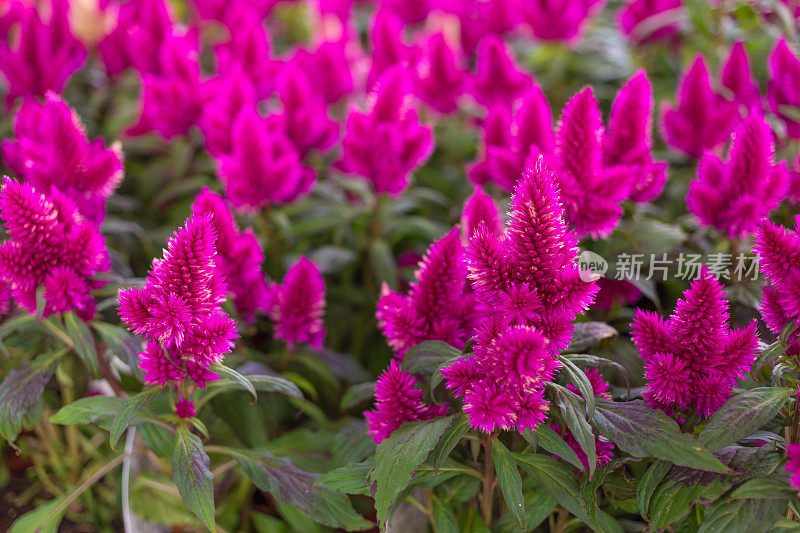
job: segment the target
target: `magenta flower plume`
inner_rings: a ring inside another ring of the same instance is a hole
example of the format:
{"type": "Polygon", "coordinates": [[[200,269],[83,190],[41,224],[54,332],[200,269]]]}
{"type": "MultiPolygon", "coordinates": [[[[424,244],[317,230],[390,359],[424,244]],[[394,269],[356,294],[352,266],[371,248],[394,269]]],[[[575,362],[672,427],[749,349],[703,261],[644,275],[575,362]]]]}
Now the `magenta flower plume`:
{"type": "Polygon", "coordinates": [[[800,60],[790,48],[785,39],[779,38],[770,56],[769,61],[770,78],[767,91],[767,97],[770,108],[784,122],[787,135],[792,138],[800,138],[800,122],[787,115],[784,111],[784,107],[800,108],[800,92],[796,89],[800,83],[800,60]]]}
{"type": "Polygon", "coordinates": [[[690,409],[695,410],[699,416],[706,417],[712,414],[728,399],[737,380],[743,378],[755,359],[758,344],[755,321],[741,329],[731,329],[729,325],[728,303],[724,300],[723,286],[703,267],[700,278],[694,281],[678,302],[672,316],[665,320],[657,315],[637,309],[632,328],[634,344],[645,363],[645,376],[648,381],[643,397],[649,404],[670,414],[690,409]]]}
{"type": "Polygon", "coordinates": [[[380,7],[391,10],[394,13],[406,24],[416,24],[424,21],[432,10],[437,6],[439,0],[379,0],[380,7]]]}
{"type": "Polygon", "coordinates": [[[667,179],[667,163],[654,160],[652,154],[652,122],[653,106],[652,87],[644,70],[640,70],[622,86],[614,101],[608,123],[607,131],[603,139],[603,159],[606,166],[624,165],[634,169],[634,181],[630,196],[631,200],[638,203],[647,203],[660,194],[667,179]]]}
{"type": "Polygon", "coordinates": [[[512,136],[511,129],[512,121],[511,112],[505,104],[496,104],[490,107],[484,120],[478,152],[478,159],[467,167],[467,175],[470,181],[477,186],[481,186],[492,179],[489,158],[489,153],[494,147],[507,152],[512,143],[512,136]]]}
{"type": "Polygon", "coordinates": [[[268,289],[261,266],[264,260],[264,255],[258,240],[251,230],[240,231],[225,201],[218,195],[204,188],[193,203],[192,211],[195,216],[212,215],[212,225],[217,234],[215,262],[217,268],[224,277],[230,294],[238,312],[246,322],[253,323],[257,309],[263,309],[268,298],[268,289]]]}
{"type": "Polygon", "coordinates": [[[4,35],[0,39],[0,70],[7,85],[5,103],[9,109],[19,96],[44,96],[48,91],[61,92],[70,76],[83,65],[87,54],[85,48],[72,34],[69,25],[69,0],[50,0],[45,7],[49,14],[45,15],[39,12],[35,3],[20,2],[15,8],[15,17],[19,22],[18,34],[12,39],[4,35]]]}
{"type": "Polygon", "coordinates": [[[458,101],[465,89],[466,75],[456,51],[448,43],[443,33],[439,32],[427,39],[414,65],[415,73],[415,92],[418,98],[435,110],[444,114],[452,113],[458,109],[458,101]]]}
{"type": "Polygon", "coordinates": [[[744,44],[738,40],[731,48],[728,56],[720,71],[720,85],[731,91],[734,100],[740,107],[744,108],[745,114],[752,110],[763,114],[763,102],[757,85],[753,77],[744,44]]]}
{"type": "Polygon", "coordinates": [[[2,153],[5,163],[20,177],[40,191],[49,191],[53,186],[72,199],[84,216],[99,224],[105,216],[105,201],[113,192],[123,177],[122,156],[118,142],[106,149],[101,138],[90,142],[76,113],[59,97],[53,93],[48,93],[43,104],[31,98],[25,100],[17,115],[14,126],[15,140],[2,141],[2,153]]]}
{"type": "Polygon", "coordinates": [[[501,38],[495,35],[487,35],[481,42],[478,49],[475,70],[471,85],[471,92],[476,101],[488,108],[496,104],[503,104],[507,106],[523,95],[533,82],[533,77],[517,65],[510,51],[501,38]]]}
{"type": "Polygon", "coordinates": [[[313,74],[308,78],[314,90],[324,98],[327,104],[332,104],[337,102],[354,91],[354,82],[347,51],[347,43],[345,39],[321,42],[313,52],[301,48],[297,50],[292,60],[304,71],[313,74]]]}
{"type": "Polygon", "coordinates": [[[191,418],[197,415],[196,409],[194,403],[191,399],[185,399],[181,396],[175,403],[174,407],[175,409],[175,414],[180,418],[191,418]]]}
{"type": "Polygon", "coordinates": [[[234,67],[228,76],[219,76],[209,81],[209,92],[211,96],[204,106],[202,115],[198,124],[204,136],[206,149],[216,158],[232,152],[232,135],[233,125],[241,110],[245,108],[255,108],[257,104],[255,92],[251,82],[241,69],[234,67]]]}
{"type": "Polygon", "coordinates": [[[687,199],[688,207],[703,224],[710,225],[732,238],[744,236],[755,231],[760,220],[768,215],[783,199],[787,190],[789,178],[785,163],[776,164],[774,160],[774,148],[771,127],[759,113],[753,111],[735,131],[727,162],[708,151],[700,161],[697,171],[697,180],[691,183],[687,199]]]}
{"type": "Polygon", "coordinates": [[[603,156],[603,145],[604,129],[600,110],[591,88],[587,87],[569,100],[563,109],[557,133],[556,149],[553,160],[568,220],[575,225],[576,232],[580,235],[590,235],[593,239],[608,235],[616,225],[622,213],[620,202],[630,195],[636,173],[636,168],[622,165],[604,167],[603,156]]]}
{"type": "Polygon", "coordinates": [[[535,37],[540,40],[549,41],[564,41],[572,45],[580,40],[585,27],[589,19],[602,9],[605,4],[605,0],[533,0],[525,3],[523,9],[524,20],[530,27],[535,37]]]}
{"type": "Polygon", "coordinates": [[[619,10],[617,15],[620,28],[629,40],[635,44],[642,44],[651,42],[668,40],[677,36],[681,29],[679,22],[683,9],[683,0],[630,0],[619,10]]]}
{"type": "MultiPolygon", "coordinates": [[[[240,0],[234,0],[234,3],[229,0],[190,0],[201,20],[215,20],[223,23],[227,22],[231,11],[231,4],[240,2],[240,0]]],[[[278,0],[247,0],[247,2],[255,11],[261,19],[265,18],[270,12],[278,0]]]]}
{"type": "Polygon", "coordinates": [[[198,54],[198,44],[193,34],[173,35],[165,40],[159,52],[160,69],[158,74],[146,72],[142,74],[143,91],[142,108],[138,123],[128,130],[129,135],[140,135],[152,132],[158,133],[166,139],[185,134],[201,118],[204,105],[208,98],[207,86],[202,82],[198,54]]]}
{"type": "Polygon", "coordinates": [[[269,315],[275,323],[275,338],[285,341],[290,348],[296,343],[303,343],[318,349],[322,348],[325,335],[324,315],[325,303],[325,282],[317,266],[305,257],[301,257],[287,272],[281,284],[271,288],[269,315]]]}
{"type": "Polygon", "coordinates": [[[677,94],[677,108],[667,104],[663,105],[662,124],[664,137],[669,145],[694,158],[699,158],[705,150],[712,150],[727,140],[729,135],[739,121],[739,113],[738,106],[714,91],[711,77],[704,58],[698,55],[682,77],[677,94]]]}
{"type": "Polygon", "coordinates": [[[416,110],[410,104],[410,89],[406,83],[407,71],[400,66],[388,71],[382,78],[370,100],[369,110],[365,112],[352,108],[347,119],[342,149],[342,158],[337,165],[347,173],[359,175],[373,184],[376,193],[400,194],[408,185],[409,175],[429,157],[433,149],[433,138],[432,129],[420,123],[416,110]]]}
{"type": "Polygon", "coordinates": [[[502,235],[502,220],[497,207],[492,197],[485,193],[482,189],[478,187],[473,194],[466,201],[462,210],[460,229],[462,234],[462,239],[468,241],[469,239],[482,224],[489,233],[496,235],[502,235]]]}
{"type": "Polygon", "coordinates": [[[255,106],[248,106],[240,111],[233,124],[231,135],[231,154],[220,155],[218,174],[225,188],[228,199],[237,209],[254,210],[276,203],[289,203],[310,192],[315,180],[314,170],[302,166],[300,156],[291,142],[281,130],[260,116],[255,106]]]}
{"type": "Polygon", "coordinates": [[[94,315],[96,305],[89,292],[103,285],[101,281],[93,278],[99,273],[109,271],[110,263],[104,239],[94,223],[87,220],[81,215],[71,200],[56,189],[51,189],[49,195],[42,194],[29,183],[19,183],[5,176],[0,198],[0,213],[9,239],[0,244],[0,281],[9,286],[15,302],[32,314],[36,313],[37,289],[43,285],[45,301],[44,316],[72,311],[88,322],[94,315]]]}
{"type": "Polygon", "coordinates": [[[374,85],[382,78],[387,71],[394,67],[408,64],[411,54],[409,47],[403,43],[403,23],[392,11],[384,9],[379,9],[374,18],[370,36],[370,41],[372,52],[371,63],[366,82],[366,88],[370,90],[374,89],[374,85]]]}
{"type": "Polygon", "coordinates": [[[237,333],[236,322],[221,310],[220,303],[224,301],[227,290],[224,278],[215,264],[217,235],[210,215],[191,216],[183,228],[177,230],[169,240],[162,259],[155,259],[143,286],[119,290],[119,316],[133,333],[144,336],[148,342],[144,352],[140,353],[140,367],[145,373],[144,382],[162,385],[169,381],[182,381],[188,377],[200,388],[215,377],[208,367],[223,360],[226,354],[232,351],[237,333]]]}
{"type": "Polygon", "coordinates": [[[379,326],[397,357],[401,359],[407,349],[425,340],[442,340],[460,349],[472,335],[475,324],[474,306],[467,282],[463,247],[459,238],[458,228],[454,228],[444,237],[431,246],[415,274],[415,279],[406,295],[392,291],[384,284],[377,306],[376,316],[379,326]]]}
{"type": "Polygon", "coordinates": [[[788,459],[785,470],[791,474],[790,481],[793,488],[800,489],[800,443],[789,443],[786,450],[788,459]]]}
{"type": "Polygon", "coordinates": [[[518,7],[514,0],[441,0],[440,8],[446,12],[454,15],[459,19],[461,48],[469,55],[473,55],[482,39],[488,35],[502,36],[513,30],[520,22],[520,15],[518,7]]]}
{"type": "Polygon", "coordinates": [[[446,407],[427,404],[423,398],[423,391],[415,387],[417,378],[406,372],[401,370],[399,361],[393,360],[390,365],[379,377],[375,389],[375,410],[363,413],[367,421],[368,432],[375,442],[379,443],[387,438],[405,422],[431,419],[446,414],[446,407]]]}
{"type": "Polygon", "coordinates": [[[96,46],[109,76],[117,76],[131,66],[143,73],[162,74],[162,66],[159,60],[161,48],[173,33],[173,23],[165,0],[130,0],[126,2],[109,2],[109,8],[117,11],[116,27],[96,46]]]}

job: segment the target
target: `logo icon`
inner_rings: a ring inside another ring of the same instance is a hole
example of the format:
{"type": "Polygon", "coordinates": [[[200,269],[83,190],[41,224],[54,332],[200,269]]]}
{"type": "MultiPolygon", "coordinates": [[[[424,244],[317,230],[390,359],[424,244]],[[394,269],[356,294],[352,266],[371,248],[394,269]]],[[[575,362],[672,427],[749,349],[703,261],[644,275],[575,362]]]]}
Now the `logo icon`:
{"type": "Polygon", "coordinates": [[[608,262],[601,256],[591,251],[586,250],[581,253],[578,259],[578,264],[580,272],[580,277],[582,281],[587,282],[595,281],[603,276],[608,270],[608,262]]]}

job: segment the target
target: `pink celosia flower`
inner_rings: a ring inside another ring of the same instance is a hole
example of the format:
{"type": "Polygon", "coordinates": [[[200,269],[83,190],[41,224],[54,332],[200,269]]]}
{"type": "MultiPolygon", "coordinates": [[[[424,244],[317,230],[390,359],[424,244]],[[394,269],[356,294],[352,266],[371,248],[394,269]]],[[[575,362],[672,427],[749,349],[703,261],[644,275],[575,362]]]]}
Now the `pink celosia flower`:
{"type": "Polygon", "coordinates": [[[602,277],[597,280],[599,290],[592,308],[604,311],[609,311],[616,305],[624,306],[636,303],[642,297],[642,292],[633,284],[625,280],[617,280],[610,278],[602,277]]]}
{"type": "Polygon", "coordinates": [[[632,201],[639,203],[649,202],[661,192],[667,179],[667,162],[655,161],[652,155],[652,120],[653,106],[652,87],[644,70],[640,70],[622,86],[613,103],[606,133],[603,138],[603,158],[605,166],[624,165],[634,168],[634,181],[630,197],[632,201]]]}
{"type": "Polygon", "coordinates": [[[6,177],[0,195],[0,211],[9,239],[0,244],[0,280],[10,286],[15,302],[31,313],[36,313],[37,289],[43,285],[46,304],[43,316],[74,310],[82,319],[89,321],[94,315],[95,307],[90,291],[101,286],[103,282],[91,278],[111,267],[104,240],[94,223],[88,221],[80,214],[72,201],[56,189],[51,189],[49,195],[42,194],[29,183],[21,184],[6,177]]]}
{"type": "Polygon", "coordinates": [[[10,287],[4,282],[0,280],[0,317],[6,315],[10,309],[11,299],[12,296],[10,287]]]}
{"type": "Polygon", "coordinates": [[[396,14],[405,24],[416,24],[425,21],[429,14],[438,4],[438,0],[380,0],[379,3],[381,7],[389,10],[396,14]]]}
{"type": "Polygon", "coordinates": [[[668,40],[678,35],[681,28],[679,22],[683,14],[683,0],[630,0],[617,13],[619,25],[625,35],[635,44],[641,44],[649,42],[668,40]]]}
{"type": "Polygon", "coordinates": [[[256,311],[263,308],[267,299],[267,286],[261,267],[264,257],[261,247],[252,230],[240,231],[225,201],[218,195],[204,188],[193,203],[192,211],[195,216],[212,215],[212,223],[217,235],[215,263],[220,272],[224,275],[228,289],[239,313],[247,323],[254,321],[256,311]]]}
{"type": "Polygon", "coordinates": [[[196,411],[194,403],[191,399],[185,399],[181,397],[174,403],[175,413],[179,418],[190,418],[196,416],[196,411]]]}
{"type": "Polygon", "coordinates": [[[41,7],[48,15],[41,14],[35,4],[31,5],[21,2],[15,7],[14,18],[18,28],[13,37],[0,34],[0,71],[5,79],[7,90],[5,100],[6,106],[10,108],[14,101],[21,96],[44,96],[48,91],[61,92],[70,76],[83,65],[87,55],[84,47],[71,33],[68,16],[69,6],[68,0],[51,0],[41,7]]]}
{"type": "Polygon", "coordinates": [[[206,103],[203,109],[203,114],[198,124],[205,138],[206,148],[212,156],[219,157],[232,152],[232,135],[233,125],[241,110],[245,108],[255,108],[257,104],[255,91],[249,78],[242,72],[241,67],[232,67],[230,73],[225,76],[221,76],[209,81],[209,88],[210,98],[206,103]]]}
{"type": "Polygon", "coordinates": [[[605,0],[530,0],[521,4],[524,20],[530,27],[535,37],[540,40],[551,41],[565,41],[569,43],[574,43],[580,40],[585,27],[589,19],[602,9],[605,4],[605,0]]]}
{"type": "Polygon", "coordinates": [[[464,91],[466,73],[462,66],[456,51],[449,45],[443,33],[439,32],[431,36],[424,44],[422,51],[414,65],[415,75],[415,93],[424,102],[440,113],[448,114],[458,110],[458,101],[464,91]]]}
{"type": "Polygon", "coordinates": [[[400,194],[408,185],[409,174],[429,157],[433,149],[432,129],[420,123],[416,110],[410,106],[410,91],[407,82],[407,71],[400,66],[390,70],[383,76],[370,100],[368,111],[362,112],[353,108],[348,116],[342,144],[342,158],[339,163],[340,168],[348,173],[359,175],[373,184],[376,193],[400,194]]]}
{"type": "Polygon", "coordinates": [[[655,314],[637,309],[632,329],[634,343],[645,364],[645,377],[649,379],[643,396],[649,404],[670,413],[686,409],[693,409],[702,417],[710,416],[727,400],[736,381],[743,378],[755,359],[758,343],[755,320],[741,329],[731,329],[728,322],[728,304],[723,298],[724,292],[720,283],[703,267],[700,278],[693,282],[677,305],[672,316],[665,320],[655,314]]]}
{"type": "Polygon", "coordinates": [[[370,67],[366,83],[366,88],[371,91],[376,82],[390,69],[397,66],[407,65],[411,55],[411,51],[407,45],[403,43],[403,25],[401,20],[393,13],[387,10],[379,10],[375,15],[370,35],[370,42],[372,50],[370,67]]]}
{"type": "Polygon", "coordinates": [[[5,163],[21,178],[30,183],[39,191],[49,191],[53,186],[71,198],[84,216],[99,224],[105,216],[105,201],[113,192],[123,177],[122,156],[119,144],[115,143],[111,148],[105,148],[102,139],[89,141],[77,114],[59,97],[53,93],[48,93],[43,104],[31,99],[25,100],[17,115],[14,126],[15,140],[2,141],[2,153],[5,163]]]}
{"type": "Polygon", "coordinates": [[[202,117],[203,107],[209,96],[207,87],[201,79],[196,36],[191,34],[184,35],[172,35],[165,40],[159,52],[160,74],[155,74],[146,72],[142,74],[143,92],[141,114],[138,123],[128,130],[128,135],[140,135],[151,132],[156,132],[166,139],[185,134],[202,117]]]}
{"type": "Polygon", "coordinates": [[[739,119],[738,106],[714,91],[711,77],[703,57],[698,55],[682,77],[677,94],[677,108],[665,103],[662,109],[662,124],[664,137],[669,145],[694,158],[699,158],[705,150],[712,150],[724,142],[736,125],[739,119]]]}
{"type": "Polygon", "coordinates": [[[201,20],[214,20],[225,23],[229,20],[232,4],[241,3],[247,3],[262,20],[269,14],[271,10],[279,0],[190,0],[201,20]]]}
{"type": "Polygon", "coordinates": [[[318,349],[322,348],[325,335],[324,315],[325,303],[325,282],[317,266],[305,257],[301,257],[287,272],[281,284],[270,288],[270,302],[268,311],[275,324],[275,337],[286,342],[290,348],[296,343],[304,343],[318,349]]]}
{"type": "MultiPolygon", "coordinates": [[[[463,410],[468,415],[471,426],[485,433],[490,433],[496,429],[509,430],[515,427],[521,398],[510,389],[489,381],[480,380],[472,383],[464,396],[463,410]]],[[[548,404],[542,399],[538,405],[543,406],[548,404]]]]}
{"type": "Polygon", "coordinates": [[[454,15],[459,19],[461,48],[470,55],[474,54],[481,40],[487,35],[493,35],[502,36],[514,29],[520,23],[520,14],[517,3],[513,0],[441,0],[440,7],[446,12],[454,15]]]}
{"type": "Polygon", "coordinates": [[[496,235],[502,235],[502,220],[497,207],[492,197],[485,193],[481,188],[477,187],[473,195],[468,198],[463,207],[460,226],[463,240],[467,241],[483,223],[487,231],[496,235]]]}
{"type": "Polygon", "coordinates": [[[789,172],[788,199],[791,202],[795,204],[800,203],[800,152],[799,152],[791,165],[789,172]]]}
{"type": "Polygon", "coordinates": [[[260,116],[255,107],[245,107],[239,113],[233,124],[231,135],[231,153],[219,156],[219,177],[225,187],[227,197],[237,209],[254,210],[275,203],[289,203],[308,193],[313,186],[315,176],[313,170],[302,166],[299,154],[284,133],[260,116]]]}
{"type": "Polygon", "coordinates": [[[332,104],[337,102],[347,95],[353,92],[354,83],[347,51],[347,43],[345,39],[321,42],[313,52],[301,48],[296,51],[292,61],[298,65],[304,72],[311,73],[309,80],[314,90],[324,98],[327,104],[332,104]]]}
{"type": "Polygon", "coordinates": [[[375,410],[364,412],[368,428],[367,434],[373,435],[373,439],[377,444],[387,438],[405,422],[430,419],[446,414],[446,407],[427,404],[423,398],[423,391],[415,388],[417,378],[408,373],[401,370],[399,361],[393,360],[390,365],[381,375],[378,379],[375,390],[375,410]]]}
{"type": "Polygon", "coordinates": [[[454,228],[451,232],[431,246],[415,274],[415,279],[406,295],[392,291],[384,284],[377,306],[376,316],[380,327],[397,357],[401,359],[407,349],[425,340],[443,340],[459,348],[472,336],[475,323],[473,304],[466,280],[466,268],[464,262],[464,251],[459,236],[458,228],[454,228]]]}
{"type": "Polygon", "coordinates": [[[533,84],[533,77],[517,65],[509,49],[500,37],[493,35],[487,35],[481,42],[478,49],[475,70],[471,85],[471,93],[477,102],[487,107],[497,104],[509,105],[522,95],[533,84]]]}
{"type": "Polygon", "coordinates": [[[787,135],[792,138],[800,138],[800,123],[784,112],[784,107],[800,108],[800,92],[796,89],[800,83],[800,60],[790,48],[785,39],[781,37],[777,42],[769,58],[770,79],[768,84],[767,97],[770,107],[775,114],[783,120],[786,128],[787,135]]]}
{"type": "Polygon", "coordinates": [[[173,33],[173,25],[168,7],[164,0],[130,0],[126,2],[109,2],[107,10],[115,10],[117,14],[116,26],[97,46],[107,72],[110,76],[117,76],[129,67],[134,67],[142,73],[161,74],[162,66],[159,59],[162,46],[173,33]]]}
{"type": "Polygon", "coordinates": [[[789,443],[787,446],[787,459],[788,459],[785,470],[791,474],[790,479],[793,488],[800,489],[800,443],[789,443]]]}
{"type": "Polygon", "coordinates": [[[478,152],[478,159],[467,166],[467,176],[472,183],[479,186],[483,185],[492,178],[489,160],[489,152],[495,147],[506,150],[512,143],[512,136],[511,129],[512,119],[510,111],[505,104],[497,104],[489,108],[483,126],[478,152]]]}
{"type": "Polygon", "coordinates": [[[140,366],[145,373],[144,382],[162,385],[168,381],[179,381],[189,377],[200,387],[216,376],[207,367],[223,360],[226,354],[232,351],[237,334],[235,321],[222,311],[220,306],[227,292],[225,281],[215,263],[215,242],[217,237],[210,215],[190,217],[183,228],[177,230],[167,243],[163,258],[154,260],[144,286],[119,290],[119,315],[123,322],[136,334],[143,335],[148,342],[145,352],[140,353],[140,366]]]}
{"type": "Polygon", "coordinates": [[[711,225],[733,238],[746,236],[757,228],[759,221],[776,208],[785,195],[788,184],[788,175],[785,163],[775,164],[773,139],[770,126],[758,112],[752,112],[735,131],[727,162],[706,151],[697,168],[697,180],[690,185],[687,201],[689,210],[694,213],[703,224],[711,225]]]}
{"type": "Polygon", "coordinates": [[[734,100],[740,107],[744,108],[745,114],[751,111],[763,113],[763,105],[758,86],[753,78],[747,54],[744,45],[741,41],[737,41],[731,48],[727,59],[720,70],[720,85],[731,91],[734,100]]]}

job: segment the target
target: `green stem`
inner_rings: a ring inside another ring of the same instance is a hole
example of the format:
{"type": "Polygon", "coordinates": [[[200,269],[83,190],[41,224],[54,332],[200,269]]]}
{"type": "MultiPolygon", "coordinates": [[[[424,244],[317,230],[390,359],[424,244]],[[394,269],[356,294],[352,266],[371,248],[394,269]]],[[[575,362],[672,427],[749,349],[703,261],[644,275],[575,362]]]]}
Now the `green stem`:
{"type": "Polygon", "coordinates": [[[493,506],[495,482],[494,477],[495,474],[493,462],[491,436],[481,439],[485,451],[484,458],[483,490],[481,500],[481,507],[483,519],[487,527],[491,525],[493,510],[493,506]]]}

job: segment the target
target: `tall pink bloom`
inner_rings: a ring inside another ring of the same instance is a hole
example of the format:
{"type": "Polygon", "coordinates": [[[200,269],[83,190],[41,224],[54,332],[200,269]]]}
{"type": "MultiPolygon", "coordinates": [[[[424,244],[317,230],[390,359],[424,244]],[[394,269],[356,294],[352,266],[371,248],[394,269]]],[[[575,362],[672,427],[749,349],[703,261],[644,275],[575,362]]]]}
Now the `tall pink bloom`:
{"type": "Polygon", "coordinates": [[[484,120],[478,151],[478,159],[467,166],[467,175],[471,183],[479,186],[483,185],[492,179],[491,165],[489,159],[489,153],[495,148],[506,150],[512,145],[512,135],[511,131],[512,119],[510,110],[505,104],[496,104],[490,107],[484,120]]]}
{"type": "Polygon", "coordinates": [[[258,17],[262,19],[266,17],[274,6],[280,0],[191,0],[197,13],[202,20],[214,20],[225,23],[229,20],[232,4],[241,3],[246,3],[253,8],[258,17]]]}
{"type": "Polygon", "coordinates": [[[264,255],[260,245],[252,230],[240,231],[226,202],[218,195],[204,188],[195,200],[191,210],[195,216],[212,215],[212,225],[217,235],[215,262],[217,268],[224,277],[229,291],[238,312],[246,322],[253,322],[257,310],[264,308],[268,298],[267,286],[261,266],[264,260],[264,255]]]}
{"type": "Polygon", "coordinates": [[[371,91],[376,83],[391,68],[399,66],[407,66],[411,55],[411,50],[403,41],[403,22],[392,12],[381,8],[374,16],[372,28],[370,34],[370,42],[372,51],[371,58],[371,63],[366,82],[366,88],[371,91]]]}
{"type": "Polygon", "coordinates": [[[380,7],[393,11],[405,24],[416,24],[424,21],[432,10],[437,6],[438,0],[379,0],[380,7]]]}
{"type": "Polygon", "coordinates": [[[458,228],[454,228],[444,237],[431,246],[415,274],[415,280],[407,294],[396,293],[384,285],[378,302],[376,315],[379,326],[397,357],[401,359],[407,349],[425,340],[443,340],[459,348],[472,336],[475,324],[475,317],[472,297],[468,288],[463,247],[459,238],[458,228]]]}
{"type": "Polygon", "coordinates": [[[789,46],[785,39],[779,38],[770,56],[769,61],[770,78],[767,93],[768,102],[772,111],[783,120],[786,127],[787,135],[792,138],[800,138],[800,123],[792,118],[784,112],[784,107],[800,108],[800,92],[796,89],[800,83],[800,60],[789,46]]]}
{"type": "Polygon", "coordinates": [[[743,328],[731,329],[729,325],[728,303],[724,299],[723,286],[703,267],[700,278],[693,282],[677,305],[672,316],[665,320],[655,314],[637,309],[632,329],[634,343],[645,363],[645,376],[648,381],[643,395],[648,403],[669,413],[692,409],[700,416],[707,417],[714,413],[730,396],[732,388],[738,379],[742,379],[754,361],[758,344],[755,321],[743,328]]]}
{"type": "Polygon", "coordinates": [[[640,70],[622,86],[613,103],[606,133],[603,138],[603,159],[606,166],[622,165],[634,168],[634,181],[630,197],[635,202],[644,203],[650,201],[662,191],[667,178],[667,162],[655,161],[652,155],[652,126],[653,104],[652,87],[644,70],[640,70]]]}
{"type": "Polygon", "coordinates": [[[456,51],[448,43],[443,33],[439,32],[428,38],[424,45],[414,66],[415,80],[415,93],[424,102],[440,113],[452,113],[458,109],[458,101],[465,89],[466,73],[461,64],[461,59],[456,51]]]}
{"type": "Polygon", "coordinates": [[[176,231],[168,241],[163,258],[154,260],[144,286],[119,290],[119,316],[134,333],[144,336],[147,341],[146,350],[140,354],[140,367],[145,371],[144,382],[162,385],[169,381],[180,381],[190,377],[200,388],[216,376],[207,370],[210,365],[221,362],[232,350],[237,336],[236,323],[219,307],[227,292],[225,281],[215,263],[215,242],[217,237],[210,215],[189,217],[184,227],[176,231]]]}
{"type": "Polygon", "coordinates": [[[791,474],[790,479],[791,485],[796,489],[800,489],[800,443],[789,443],[786,450],[788,459],[785,470],[791,474]]]}
{"type": "Polygon", "coordinates": [[[529,25],[535,37],[540,40],[551,41],[565,41],[569,43],[574,43],[580,40],[585,27],[589,19],[602,9],[605,4],[605,0],[531,0],[521,5],[525,22],[529,25]]]}
{"type": "Polygon", "coordinates": [[[53,186],[71,198],[84,216],[99,224],[105,216],[105,201],[113,192],[123,177],[122,156],[118,142],[106,149],[102,139],[89,141],[77,114],[59,96],[48,92],[44,104],[32,99],[25,100],[17,115],[14,126],[15,140],[3,140],[2,153],[6,164],[21,178],[30,183],[39,191],[49,191],[53,186]]]}
{"type": "Polygon", "coordinates": [[[713,226],[732,238],[743,237],[756,230],[760,220],[768,215],[784,198],[788,184],[788,175],[785,163],[775,164],[774,147],[771,127],[759,113],[753,111],[735,131],[731,145],[728,160],[724,161],[714,154],[706,151],[698,166],[696,181],[692,182],[687,197],[688,207],[702,223],[713,226]]]}
{"type": "Polygon", "coordinates": [[[334,104],[354,91],[354,82],[347,50],[348,43],[346,39],[322,41],[313,52],[302,48],[297,49],[292,60],[304,71],[313,74],[308,78],[316,92],[322,95],[327,104],[334,104]]]}
{"type": "Polygon", "coordinates": [[[117,76],[129,67],[134,67],[142,73],[161,74],[162,66],[159,60],[161,48],[173,33],[173,23],[165,0],[130,0],[124,3],[116,1],[110,2],[106,10],[113,10],[117,12],[116,26],[97,46],[107,72],[111,76],[117,76]]]}
{"type": "Polygon", "coordinates": [[[705,150],[712,150],[727,140],[729,135],[739,120],[738,106],[714,91],[711,77],[703,57],[698,55],[682,77],[679,85],[677,97],[677,108],[667,104],[663,105],[662,124],[665,139],[669,145],[694,158],[699,158],[705,150]]]}
{"type": "Polygon", "coordinates": [[[316,349],[322,348],[325,335],[324,317],[325,299],[325,282],[317,266],[305,257],[301,257],[287,272],[281,284],[270,288],[270,302],[268,311],[275,324],[275,337],[286,342],[290,348],[296,343],[305,343],[316,349]]]}
{"type": "Polygon", "coordinates": [[[430,419],[446,414],[446,407],[427,404],[423,398],[423,391],[415,387],[417,378],[400,369],[400,362],[394,359],[390,365],[379,377],[375,389],[375,410],[364,412],[368,429],[367,433],[373,436],[373,440],[378,443],[387,438],[405,422],[430,419]]]}
{"type": "Polygon", "coordinates": [[[487,35],[481,42],[478,49],[474,75],[472,80],[471,89],[472,94],[477,102],[487,107],[497,104],[510,105],[513,101],[522,96],[524,92],[533,82],[532,76],[520,68],[516,63],[510,51],[501,38],[495,35],[487,35]]]}
{"type": "Polygon", "coordinates": [[[456,16],[459,21],[461,47],[468,55],[473,55],[482,39],[488,35],[502,36],[510,32],[520,23],[521,15],[515,0],[441,0],[440,5],[441,9],[456,16]]]}
{"type": "Polygon", "coordinates": [[[342,155],[339,165],[345,172],[358,175],[372,183],[376,193],[400,194],[408,185],[409,175],[429,157],[433,149],[433,137],[431,128],[421,124],[416,111],[411,105],[411,95],[407,80],[407,71],[400,66],[388,71],[381,79],[374,94],[370,97],[368,111],[364,112],[351,108],[346,124],[343,140],[342,155]]]}
{"type": "Polygon", "coordinates": [[[5,35],[0,35],[0,71],[5,79],[7,90],[5,100],[6,106],[10,107],[19,96],[44,96],[48,91],[61,92],[70,76],[83,65],[87,55],[84,46],[71,34],[68,17],[69,5],[68,0],[51,0],[41,7],[49,14],[40,13],[36,6],[22,3],[15,6],[15,17],[18,21],[18,32],[13,39],[5,35]]]}
{"type": "Polygon", "coordinates": [[[720,71],[720,84],[732,92],[735,103],[744,108],[745,112],[755,111],[763,114],[763,103],[758,87],[753,77],[746,51],[744,45],[741,41],[737,41],[731,48],[728,56],[720,71]]]}
{"type": "Polygon", "coordinates": [[[94,316],[95,304],[90,291],[101,286],[102,282],[94,278],[97,273],[109,271],[110,263],[104,239],[93,222],[88,221],[80,214],[71,200],[54,188],[46,195],[40,192],[29,183],[20,183],[5,177],[0,197],[0,211],[9,239],[0,244],[0,280],[9,286],[15,301],[32,314],[36,313],[37,289],[44,286],[45,315],[74,311],[83,319],[88,321],[94,316]]]}
{"type": "Polygon", "coordinates": [[[679,34],[680,26],[678,21],[683,14],[683,0],[629,0],[617,13],[619,25],[623,32],[633,43],[640,44],[657,41],[669,40],[679,34]]]}
{"type": "Polygon", "coordinates": [[[477,187],[473,195],[468,198],[463,207],[460,227],[462,234],[462,239],[467,241],[483,223],[485,230],[493,234],[498,235],[502,235],[502,219],[497,207],[492,197],[485,193],[481,188],[477,187]]]}
{"type": "Polygon", "coordinates": [[[203,113],[198,124],[204,136],[206,148],[212,156],[219,157],[232,152],[232,132],[234,123],[240,112],[245,108],[254,109],[257,104],[255,90],[250,80],[240,68],[233,67],[227,76],[218,76],[208,82],[210,97],[203,107],[203,113]]]}

